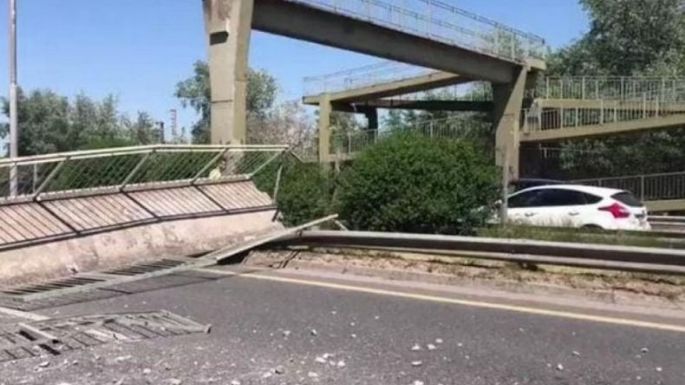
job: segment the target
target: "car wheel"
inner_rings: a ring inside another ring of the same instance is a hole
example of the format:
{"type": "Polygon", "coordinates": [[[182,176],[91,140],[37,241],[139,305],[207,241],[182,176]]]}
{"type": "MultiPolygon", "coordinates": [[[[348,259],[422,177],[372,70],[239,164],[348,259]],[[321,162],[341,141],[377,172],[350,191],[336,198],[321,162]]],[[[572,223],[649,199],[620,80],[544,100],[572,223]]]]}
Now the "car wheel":
{"type": "Polygon", "coordinates": [[[600,226],[592,224],[588,224],[581,227],[581,229],[588,230],[602,230],[604,229],[600,226]]]}

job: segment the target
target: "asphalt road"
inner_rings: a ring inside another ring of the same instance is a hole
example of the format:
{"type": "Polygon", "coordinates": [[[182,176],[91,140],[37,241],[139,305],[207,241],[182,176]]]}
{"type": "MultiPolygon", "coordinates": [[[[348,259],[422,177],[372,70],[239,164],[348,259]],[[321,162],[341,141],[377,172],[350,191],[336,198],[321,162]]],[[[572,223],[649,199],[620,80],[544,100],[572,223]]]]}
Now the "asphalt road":
{"type": "Polygon", "coordinates": [[[211,333],[133,342],[119,342],[62,355],[0,364],[0,384],[120,384],[426,384],[484,385],[513,384],[660,384],[685,385],[685,333],[483,308],[411,298],[233,276],[197,283],[42,310],[43,314],[51,316],[165,309],[213,326],[211,333]]]}

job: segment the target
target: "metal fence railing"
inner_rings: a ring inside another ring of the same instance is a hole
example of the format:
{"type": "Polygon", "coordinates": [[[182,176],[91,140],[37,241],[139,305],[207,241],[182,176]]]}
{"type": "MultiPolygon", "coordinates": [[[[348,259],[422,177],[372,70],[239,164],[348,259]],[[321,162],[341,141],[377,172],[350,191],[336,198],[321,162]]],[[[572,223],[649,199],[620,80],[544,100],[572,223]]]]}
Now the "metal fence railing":
{"type": "Polygon", "coordinates": [[[542,108],[535,105],[529,109],[524,110],[523,117],[523,132],[529,132],[587,126],[600,126],[608,124],[681,115],[685,116],[685,104],[671,101],[663,101],[657,98],[653,99],[644,94],[640,100],[596,100],[593,106],[583,107],[574,107],[571,103],[568,108],[559,107],[551,108],[542,108]]]}
{"type": "MultiPolygon", "coordinates": [[[[324,75],[304,78],[304,97],[319,95],[325,93],[334,93],[407,80],[440,72],[434,70],[391,61],[384,61],[378,63],[324,75]]],[[[488,82],[471,82],[467,84],[458,84],[392,97],[404,100],[429,100],[437,98],[441,100],[455,100],[488,101],[492,100],[492,88],[488,82]]]]}
{"type": "Polygon", "coordinates": [[[547,47],[544,39],[536,35],[524,32],[462,9],[440,0],[404,0],[400,2],[388,0],[286,0],[303,4],[350,17],[451,45],[469,49],[481,53],[511,61],[520,62],[532,57],[542,59],[546,53],[547,47]]]}
{"type": "Polygon", "coordinates": [[[681,199],[685,199],[685,172],[678,172],[662,173],[642,175],[576,180],[572,182],[587,185],[620,189],[630,191],[643,201],[651,201],[681,199]]]}
{"type": "Polygon", "coordinates": [[[35,200],[61,193],[78,193],[87,195],[89,191],[106,192],[123,192],[143,186],[172,184],[191,185],[210,179],[219,181],[252,176],[289,148],[281,145],[265,146],[201,145],[153,145],[147,146],[116,148],[32,156],[13,159],[0,159],[0,204],[22,199],[35,200]]]}
{"type": "Polygon", "coordinates": [[[435,70],[392,61],[384,61],[372,64],[324,75],[307,77],[303,79],[305,96],[313,96],[325,93],[331,93],[344,91],[397,81],[409,79],[429,74],[435,72],[435,70]]]}
{"type": "Polygon", "coordinates": [[[621,77],[613,76],[602,77],[580,76],[578,77],[546,77],[543,82],[539,82],[534,94],[535,98],[556,99],[608,100],[632,100],[647,95],[654,99],[658,99],[664,102],[685,102],[685,78],[679,77],[621,77]]]}
{"type": "Polygon", "coordinates": [[[473,122],[464,121],[451,118],[444,118],[417,122],[400,130],[362,130],[343,133],[337,133],[331,136],[330,149],[331,154],[350,156],[360,152],[384,139],[400,132],[409,132],[414,133],[432,138],[446,138],[451,139],[466,138],[473,134],[478,128],[473,125],[473,122]]]}

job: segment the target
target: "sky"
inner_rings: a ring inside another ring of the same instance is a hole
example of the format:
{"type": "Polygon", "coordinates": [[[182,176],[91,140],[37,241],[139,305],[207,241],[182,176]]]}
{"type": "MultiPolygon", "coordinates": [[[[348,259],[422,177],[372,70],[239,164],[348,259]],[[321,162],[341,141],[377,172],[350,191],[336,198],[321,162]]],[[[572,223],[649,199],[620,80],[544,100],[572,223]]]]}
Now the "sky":
{"type": "MultiPolygon", "coordinates": [[[[179,124],[189,127],[196,116],[192,110],[182,108],[179,101],[173,96],[176,84],[191,75],[193,62],[206,59],[207,51],[200,0],[18,0],[18,29],[19,85],[25,89],[48,88],[70,97],[80,93],[99,99],[113,93],[118,99],[121,111],[132,116],[138,111],[148,111],[158,120],[169,122],[171,109],[179,110],[179,124]]],[[[281,101],[302,97],[303,77],[324,74],[377,62],[376,58],[254,31],[250,52],[250,65],[254,68],[263,69],[275,76],[279,83],[281,101]]],[[[580,36],[587,28],[588,20],[576,0],[442,0],[448,3],[519,29],[542,36],[553,49],[564,46],[580,36]]],[[[8,96],[8,83],[8,0],[0,0],[0,40],[0,95],[8,96]]]]}

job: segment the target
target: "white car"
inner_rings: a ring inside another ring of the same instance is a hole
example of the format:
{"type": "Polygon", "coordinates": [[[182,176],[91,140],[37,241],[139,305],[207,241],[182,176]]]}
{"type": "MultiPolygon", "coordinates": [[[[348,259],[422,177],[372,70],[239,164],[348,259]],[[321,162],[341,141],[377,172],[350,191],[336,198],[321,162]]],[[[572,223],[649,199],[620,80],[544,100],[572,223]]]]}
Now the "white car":
{"type": "Polygon", "coordinates": [[[585,228],[599,228],[609,230],[651,230],[650,224],[647,220],[647,210],[643,203],[636,198],[629,191],[589,186],[560,184],[556,185],[541,186],[525,189],[508,196],[508,222],[525,225],[540,226],[566,227],[585,228]]]}

